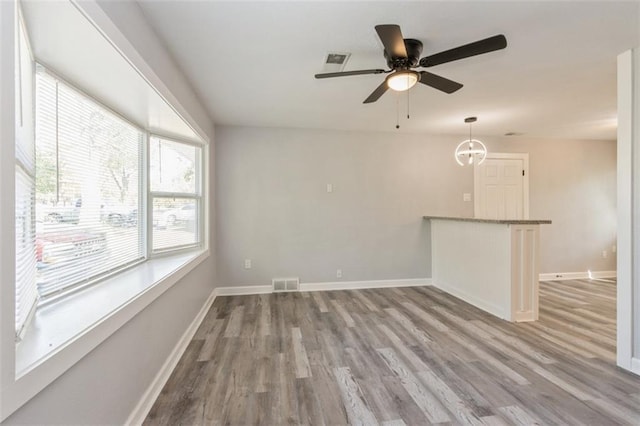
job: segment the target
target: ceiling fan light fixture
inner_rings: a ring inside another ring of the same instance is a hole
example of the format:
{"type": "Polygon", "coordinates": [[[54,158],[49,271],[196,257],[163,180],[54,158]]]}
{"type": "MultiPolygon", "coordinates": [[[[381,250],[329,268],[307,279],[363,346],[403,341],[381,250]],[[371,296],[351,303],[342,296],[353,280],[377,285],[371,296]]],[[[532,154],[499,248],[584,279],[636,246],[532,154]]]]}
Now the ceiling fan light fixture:
{"type": "Polygon", "coordinates": [[[406,71],[398,71],[392,74],[388,77],[386,81],[388,87],[395,91],[404,91],[408,90],[416,84],[419,80],[419,74],[414,71],[404,70],[406,71]]]}

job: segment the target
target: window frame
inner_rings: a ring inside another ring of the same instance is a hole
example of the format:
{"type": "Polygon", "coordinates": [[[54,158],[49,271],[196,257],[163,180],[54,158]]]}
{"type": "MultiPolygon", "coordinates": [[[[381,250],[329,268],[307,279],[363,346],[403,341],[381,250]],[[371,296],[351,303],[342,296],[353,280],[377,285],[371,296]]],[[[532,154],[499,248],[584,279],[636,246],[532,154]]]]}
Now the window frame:
{"type": "MultiPolygon", "coordinates": [[[[18,81],[13,93],[18,92],[17,99],[14,99],[14,113],[19,108],[19,118],[14,116],[13,125],[15,131],[18,120],[20,127],[24,127],[24,114],[25,104],[23,96],[24,89],[22,56],[24,47],[29,56],[31,76],[31,87],[29,91],[31,96],[31,110],[29,116],[31,123],[31,147],[32,151],[31,165],[27,164],[22,157],[24,153],[19,153],[17,146],[18,134],[14,134],[13,143],[13,201],[12,211],[14,215],[13,219],[14,227],[12,228],[15,233],[16,223],[15,210],[17,195],[16,186],[18,169],[23,173],[31,187],[33,199],[30,211],[31,217],[27,218],[30,222],[28,228],[32,229],[35,245],[35,204],[36,164],[35,131],[35,122],[36,108],[35,101],[36,83],[35,72],[37,65],[21,9],[17,8],[14,33],[15,38],[14,43],[17,50],[14,58],[17,62],[15,65],[18,71],[15,77],[18,81]],[[25,46],[21,45],[24,37],[25,46]]],[[[18,322],[18,307],[14,297],[14,318],[15,342],[18,343],[22,338],[37,309],[40,299],[36,285],[27,290],[34,294],[30,301],[26,300],[30,305],[22,321],[18,322]]],[[[18,283],[17,252],[15,252],[13,258],[15,284],[14,291],[18,293],[18,283]]],[[[16,249],[17,237],[14,233],[12,240],[16,249]]],[[[22,288],[23,292],[28,289],[22,288]]]]}
{"type": "Polygon", "coordinates": [[[205,214],[204,201],[204,194],[205,164],[204,162],[206,150],[204,145],[199,143],[183,140],[173,137],[167,137],[158,132],[149,132],[148,134],[146,147],[147,151],[147,171],[146,175],[147,181],[147,194],[148,198],[147,203],[147,254],[149,260],[160,256],[164,256],[176,253],[182,253],[194,250],[205,246],[205,224],[203,220],[205,214]],[[196,187],[194,193],[152,191],[150,173],[151,163],[150,152],[151,141],[153,137],[169,142],[190,146],[196,148],[197,157],[195,162],[196,168],[196,187]],[[196,200],[197,207],[197,243],[171,247],[164,249],[154,250],[153,245],[153,200],[156,198],[167,198],[196,200]]]}

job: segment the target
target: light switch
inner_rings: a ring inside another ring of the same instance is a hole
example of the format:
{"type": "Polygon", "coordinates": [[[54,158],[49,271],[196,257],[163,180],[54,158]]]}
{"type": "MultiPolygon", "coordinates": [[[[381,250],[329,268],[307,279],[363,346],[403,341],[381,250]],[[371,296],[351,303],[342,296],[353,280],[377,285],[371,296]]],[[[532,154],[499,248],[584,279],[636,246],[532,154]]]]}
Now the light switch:
{"type": "Polygon", "coordinates": [[[463,193],[463,201],[468,202],[472,201],[471,200],[471,193],[463,193]]]}
{"type": "Polygon", "coordinates": [[[333,191],[333,185],[330,183],[328,183],[326,187],[327,189],[327,193],[332,193],[333,191]]]}

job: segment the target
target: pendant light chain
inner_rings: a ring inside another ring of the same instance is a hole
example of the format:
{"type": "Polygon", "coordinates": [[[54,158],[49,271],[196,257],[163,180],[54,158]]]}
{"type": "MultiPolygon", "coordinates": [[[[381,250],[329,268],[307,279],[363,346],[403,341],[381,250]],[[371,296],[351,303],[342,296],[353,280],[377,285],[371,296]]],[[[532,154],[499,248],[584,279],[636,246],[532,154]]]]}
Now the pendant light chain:
{"type": "Polygon", "coordinates": [[[470,135],[469,138],[469,164],[472,164],[473,160],[473,153],[472,155],[473,149],[472,129],[472,122],[470,122],[469,125],[470,129],[469,130],[470,135]]]}

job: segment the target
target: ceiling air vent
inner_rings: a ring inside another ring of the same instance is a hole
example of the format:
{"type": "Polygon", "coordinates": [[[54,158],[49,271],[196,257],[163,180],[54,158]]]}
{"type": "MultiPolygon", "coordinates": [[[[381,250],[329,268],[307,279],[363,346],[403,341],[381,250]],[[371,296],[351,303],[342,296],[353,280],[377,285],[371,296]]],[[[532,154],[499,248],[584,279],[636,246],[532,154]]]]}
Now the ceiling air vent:
{"type": "Polygon", "coordinates": [[[299,277],[290,277],[288,278],[273,278],[272,280],[273,292],[280,292],[299,291],[299,277]]]}
{"type": "Polygon", "coordinates": [[[324,59],[323,68],[323,72],[338,72],[343,71],[347,62],[350,57],[351,53],[341,52],[328,52],[324,59]]]}

